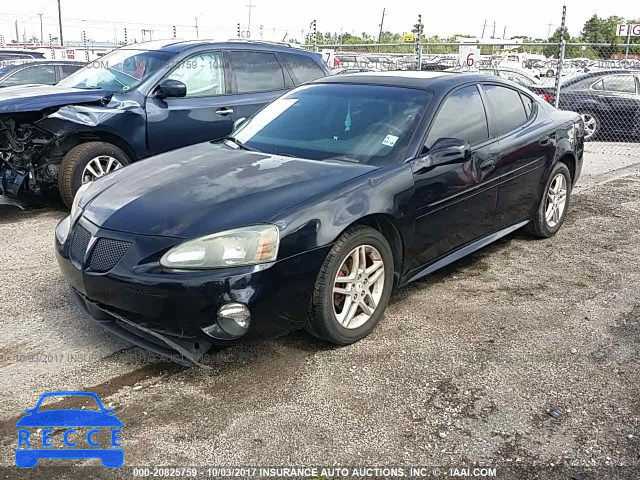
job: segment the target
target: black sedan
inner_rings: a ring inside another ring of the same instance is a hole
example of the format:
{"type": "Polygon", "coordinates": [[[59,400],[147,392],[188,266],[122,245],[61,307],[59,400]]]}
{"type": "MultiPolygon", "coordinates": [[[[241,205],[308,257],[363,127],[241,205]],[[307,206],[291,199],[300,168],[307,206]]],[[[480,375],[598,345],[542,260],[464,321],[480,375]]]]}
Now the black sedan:
{"type": "MultiPolygon", "coordinates": [[[[569,78],[561,83],[559,102],[559,108],[580,113],[585,123],[585,140],[622,141],[637,141],[640,136],[640,73],[636,71],[614,70],[596,71],[569,78]]],[[[553,103],[555,99],[555,93],[553,88],[532,87],[531,90],[535,92],[548,101],[553,103]]]]}
{"type": "Polygon", "coordinates": [[[357,341],[369,334],[383,316],[393,288],[414,281],[522,227],[537,237],[551,237],[561,228],[567,212],[572,187],[580,174],[583,154],[583,123],[578,114],[559,111],[515,84],[494,77],[426,72],[398,72],[345,75],[324,78],[290,91],[263,109],[227,138],[166,153],[125,168],[83,186],[75,198],[71,214],[56,227],[55,241],[58,260],[79,305],[104,327],[137,344],[179,360],[197,362],[210,346],[258,340],[301,328],[326,341],[343,345],[357,341]]]}

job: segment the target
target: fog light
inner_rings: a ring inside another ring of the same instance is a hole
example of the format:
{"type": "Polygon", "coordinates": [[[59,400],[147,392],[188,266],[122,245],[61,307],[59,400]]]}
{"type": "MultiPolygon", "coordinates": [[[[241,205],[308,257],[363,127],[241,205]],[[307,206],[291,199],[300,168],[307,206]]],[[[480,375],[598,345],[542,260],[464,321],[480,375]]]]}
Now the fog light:
{"type": "Polygon", "coordinates": [[[234,337],[240,336],[247,332],[250,324],[250,311],[246,305],[239,303],[229,303],[220,307],[217,313],[217,317],[218,323],[223,330],[234,337]]]}

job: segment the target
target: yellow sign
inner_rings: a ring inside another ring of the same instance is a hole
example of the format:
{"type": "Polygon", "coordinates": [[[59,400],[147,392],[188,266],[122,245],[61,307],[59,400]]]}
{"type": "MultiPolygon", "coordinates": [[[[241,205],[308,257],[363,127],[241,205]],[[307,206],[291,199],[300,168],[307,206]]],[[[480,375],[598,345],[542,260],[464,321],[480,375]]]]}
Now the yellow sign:
{"type": "Polygon", "coordinates": [[[415,41],[415,35],[412,33],[408,34],[404,34],[403,37],[403,41],[406,43],[414,43],[415,41]]]}

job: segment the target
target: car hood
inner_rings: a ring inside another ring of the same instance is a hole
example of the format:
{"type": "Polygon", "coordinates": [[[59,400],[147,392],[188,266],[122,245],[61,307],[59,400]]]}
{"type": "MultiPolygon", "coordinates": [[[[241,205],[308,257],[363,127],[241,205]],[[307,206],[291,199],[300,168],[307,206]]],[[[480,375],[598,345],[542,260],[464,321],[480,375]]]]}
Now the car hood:
{"type": "Polygon", "coordinates": [[[102,90],[79,89],[45,85],[27,85],[21,86],[8,87],[0,89],[0,114],[38,111],[49,108],[75,104],[86,104],[102,102],[110,97],[112,93],[102,90]]]}
{"type": "Polygon", "coordinates": [[[140,234],[190,238],[222,230],[264,222],[273,221],[278,213],[294,205],[333,188],[337,185],[376,169],[376,167],[347,162],[306,160],[235,149],[221,144],[203,143],[150,158],[115,172],[97,181],[86,191],[80,204],[84,209],[85,218],[103,228],[140,234]]]}

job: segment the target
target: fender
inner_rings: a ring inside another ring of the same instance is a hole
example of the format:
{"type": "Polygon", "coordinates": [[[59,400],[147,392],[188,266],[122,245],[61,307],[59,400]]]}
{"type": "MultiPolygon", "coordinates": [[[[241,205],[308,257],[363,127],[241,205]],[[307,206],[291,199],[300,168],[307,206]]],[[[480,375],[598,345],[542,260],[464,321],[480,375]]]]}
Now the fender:
{"type": "Polygon", "coordinates": [[[382,216],[394,225],[401,237],[404,249],[410,244],[413,233],[413,217],[411,213],[411,200],[414,188],[413,176],[409,162],[404,164],[383,167],[356,178],[341,185],[337,191],[333,190],[311,198],[280,213],[274,221],[280,227],[282,238],[280,248],[283,258],[320,247],[333,244],[348,227],[373,215],[382,216]]]}

